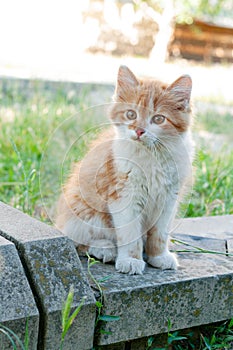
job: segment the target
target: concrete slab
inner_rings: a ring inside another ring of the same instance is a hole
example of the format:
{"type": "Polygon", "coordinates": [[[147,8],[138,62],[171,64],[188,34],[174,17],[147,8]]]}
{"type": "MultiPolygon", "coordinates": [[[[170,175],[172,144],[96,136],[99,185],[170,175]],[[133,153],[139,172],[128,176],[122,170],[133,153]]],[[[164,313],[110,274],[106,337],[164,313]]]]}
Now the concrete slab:
{"type": "MultiPolygon", "coordinates": [[[[107,332],[107,334],[100,333],[97,344],[102,345],[121,342],[167,332],[168,319],[172,324],[172,330],[182,329],[233,318],[233,258],[223,255],[193,253],[179,253],[180,266],[177,271],[161,271],[148,266],[142,276],[132,276],[116,273],[114,265],[106,264],[97,264],[92,266],[92,272],[95,278],[99,280],[106,276],[110,276],[102,285],[104,296],[104,305],[103,314],[120,316],[119,321],[109,322],[104,322],[99,326],[107,332]]],[[[203,241],[206,248],[218,248],[224,250],[225,235],[230,235],[232,215],[221,219],[207,218],[207,224],[203,218],[201,225],[199,220],[193,220],[190,226],[190,219],[181,224],[185,227],[191,227],[192,231],[184,229],[187,234],[191,232],[194,237],[187,237],[189,241],[202,246],[202,236],[206,231],[198,229],[203,226],[207,229],[209,236],[212,231],[215,238],[211,244],[212,237],[205,237],[203,241]],[[224,222],[223,230],[219,222],[224,222]],[[219,224],[217,233],[216,225],[219,224]]],[[[85,269],[87,263],[85,259],[82,259],[85,269]]]]}
{"type": "Polygon", "coordinates": [[[227,241],[227,249],[229,253],[233,254],[233,238],[228,240],[227,241]]]}
{"type": "Polygon", "coordinates": [[[56,238],[63,236],[62,233],[52,227],[29,216],[15,209],[10,206],[0,202],[0,230],[4,236],[15,242],[16,245],[18,246],[25,243],[39,240],[56,238]]]}
{"type": "MultiPolygon", "coordinates": [[[[96,264],[91,267],[93,275],[97,281],[109,276],[101,285],[104,295],[104,301],[103,314],[119,316],[120,320],[109,322],[101,322],[98,327],[106,332],[100,332],[94,328],[96,315],[95,304],[96,299],[91,289],[99,296],[94,282],[87,278],[87,260],[82,258],[83,268],[71,240],[52,228],[0,202],[0,235],[15,243],[14,245],[4,240],[13,249],[17,248],[33,293],[36,298],[40,314],[39,344],[37,349],[54,350],[59,348],[61,333],[61,308],[71,285],[74,287],[74,298],[73,309],[78,306],[82,298],[86,297],[85,302],[77,318],[69,331],[63,348],[69,350],[77,348],[81,350],[91,350],[95,334],[95,341],[101,349],[126,349],[130,340],[132,349],[143,349],[146,337],[166,332],[169,319],[173,330],[201,325],[228,319],[233,317],[233,258],[227,255],[232,248],[233,228],[233,216],[207,218],[185,219],[176,226],[177,230],[173,235],[178,239],[197,247],[219,251],[223,255],[209,254],[202,254],[195,252],[179,253],[180,268],[176,271],[161,271],[147,266],[143,276],[131,276],[117,273],[113,264],[96,264]]],[[[173,245],[174,250],[194,249],[185,245],[173,245]]],[[[5,261],[0,254],[0,270],[4,271],[5,261]]]]}
{"type": "MultiPolygon", "coordinates": [[[[39,326],[39,314],[32,292],[14,244],[1,237],[0,238],[0,324],[12,330],[24,344],[24,340],[26,328],[26,323],[28,323],[29,341],[29,350],[37,349],[37,345],[39,326]]],[[[12,349],[12,345],[7,337],[0,331],[0,348],[5,350],[12,349]]]]}
{"type": "Polygon", "coordinates": [[[160,271],[150,267],[147,267],[143,276],[130,276],[117,273],[113,265],[107,265],[97,264],[92,267],[92,273],[97,280],[109,275],[111,276],[102,286],[104,293],[104,305],[103,314],[120,316],[120,320],[112,322],[107,322],[100,327],[111,334],[101,334],[99,338],[99,344],[103,345],[152,335],[166,332],[169,319],[173,325],[172,330],[181,329],[223,320],[233,317],[233,259],[219,257],[205,256],[198,254],[183,254],[179,257],[180,265],[178,271],[160,271]]]}
{"type": "Polygon", "coordinates": [[[206,237],[226,239],[233,239],[233,215],[225,215],[223,216],[213,216],[207,217],[189,218],[177,220],[175,221],[171,234],[172,236],[175,231],[176,234],[195,235],[206,237]]]}
{"type": "Polygon", "coordinates": [[[200,249],[223,253],[227,254],[227,252],[228,240],[220,237],[223,235],[219,235],[219,238],[215,238],[207,237],[200,235],[193,235],[177,234],[173,234],[173,236],[169,246],[171,250],[175,251],[190,250],[197,251],[199,247],[200,249]]]}
{"type": "Polygon", "coordinates": [[[62,329],[61,322],[61,311],[65,300],[72,284],[74,291],[73,309],[79,305],[83,297],[86,298],[83,306],[78,316],[67,334],[64,344],[64,349],[69,350],[73,349],[78,345],[79,350],[91,349],[93,343],[95,316],[96,318],[95,299],[84,272],[72,241],[63,235],[58,231],[0,202],[0,234],[15,243],[21,258],[23,260],[32,289],[38,301],[39,310],[41,315],[40,330],[40,341],[39,348],[45,350],[56,350],[60,348],[60,342],[62,329]]]}
{"type": "MultiPolygon", "coordinates": [[[[189,218],[181,220],[176,220],[174,227],[171,234],[174,238],[179,240],[184,241],[192,245],[203,249],[221,252],[226,254],[229,253],[233,254],[233,215],[227,215],[223,216],[204,217],[198,218],[189,218]]],[[[186,249],[190,249],[192,248],[181,244],[175,244],[171,243],[170,245],[171,249],[175,250],[186,249]]]]}

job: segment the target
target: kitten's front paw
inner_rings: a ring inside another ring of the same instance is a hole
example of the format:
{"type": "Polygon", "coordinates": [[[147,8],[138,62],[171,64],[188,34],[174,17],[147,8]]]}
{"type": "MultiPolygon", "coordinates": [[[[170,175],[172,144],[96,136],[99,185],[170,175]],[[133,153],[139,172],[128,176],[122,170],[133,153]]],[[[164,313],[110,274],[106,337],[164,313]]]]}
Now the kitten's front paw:
{"type": "Polygon", "coordinates": [[[145,262],[143,260],[135,259],[137,258],[132,258],[128,257],[130,258],[119,259],[119,257],[116,262],[116,269],[118,272],[125,273],[129,273],[130,275],[137,274],[142,274],[144,270],[145,266],[145,262]]]}
{"type": "Polygon", "coordinates": [[[97,258],[98,259],[103,261],[103,263],[112,262],[110,261],[115,261],[116,253],[116,249],[114,248],[107,248],[103,249],[95,247],[90,247],[88,251],[90,255],[91,255],[97,258]]]}
{"type": "Polygon", "coordinates": [[[169,269],[173,269],[176,270],[178,266],[178,262],[176,256],[168,251],[158,256],[152,257],[148,257],[148,263],[153,266],[157,268],[159,268],[163,270],[169,269]]]}

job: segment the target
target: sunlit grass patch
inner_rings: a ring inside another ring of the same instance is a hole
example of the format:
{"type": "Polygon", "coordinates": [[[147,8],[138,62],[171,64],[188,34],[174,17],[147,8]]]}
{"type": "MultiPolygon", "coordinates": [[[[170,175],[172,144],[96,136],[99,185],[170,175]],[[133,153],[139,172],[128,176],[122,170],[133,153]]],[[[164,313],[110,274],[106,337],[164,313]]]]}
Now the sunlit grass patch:
{"type": "Polygon", "coordinates": [[[195,164],[195,179],[192,194],[186,216],[191,217],[210,215],[214,215],[233,214],[233,189],[232,185],[233,181],[233,151],[227,152],[224,146],[218,153],[214,153],[207,149],[202,149],[198,150],[194,164],[195,164]]]}
{"type": "Polygon", "coordinates": [[[219,105],[213,102],[211,103],[203,103],[197,101],[196,106],[194,128],[195,132],[205,131],[206,133],[220,135],[224,135],[226,140],[233,143],[233,135],[232,131],[233,125],[233,106],[219,105]]]}
{"type": "MultiPolygon", "coordinates": [[[[85,112],[91,107],[91,103],[88,92],[92,87],[83,87],[82,90],[79,86],[72,84],[51,83],[43,82],[29,82],[16,80],[2,80],[0,83],[0,199],[5,202],[32,215],[45,219],[42,208],[39,180],[40,163],[48,142],[50,138],[58,127],[63,124],[60,135],[60,142],[65,144],[77,129],[80,135],[90,128],[104,120],[104,116],[99,116],[85,112]],[[73,116],[72,123],[64,124],[64,121],[71,118],[73,116]]],[[[82,157],[87,149],[88,140],[84,139],[79,144],[77,151],[76,160],[82,157]]],[[[52,174],[56,163],[51,162],[49,166],[48,172],[52,174]]],[[[52,187],[52,183],[48,183],[48,189],[52,187]]],[[[90,138],[94,136],[89,133],[90,138]]]]}
{"type": "MultiPolygon", "coordinates": [[[[53,83],[37,81],[31,81],[9,80],[5,79],[0,82],[0,199],[5,202],[32,215],[44,220],[48,217],[43,208],[42,199],[53,199],[52,192],[59,192],[59,188],[55,188],[55,179],[58,175],[59,158],[61,156],[63,176],[64,180],[70,170],[71,163],[82,159],[88,148],[89,144],[102,129],[98,127],[107,121],[104,109],[100,107],[90,108],[94,105],[109,102],[113,89],[100,86],[79,87],[80,85],[68,83],[53,83]],[[39,175],[42,175],[42,194],[39,180],[39,175]],[[71,144],[69,151],[66,147],[71,144]]],[[[186,202],[185,216],[219,215],[232,213],[232,204],[233,192],[232,188],[233,140],[233,119],[230,106],[224,108],[213,102],[209,104],[197,103],[197,108],[194,129],[197,147],[193,192],[188,207],[186,202]]],[[[48,205],[53,204],[48,201],[48,205]]]]}

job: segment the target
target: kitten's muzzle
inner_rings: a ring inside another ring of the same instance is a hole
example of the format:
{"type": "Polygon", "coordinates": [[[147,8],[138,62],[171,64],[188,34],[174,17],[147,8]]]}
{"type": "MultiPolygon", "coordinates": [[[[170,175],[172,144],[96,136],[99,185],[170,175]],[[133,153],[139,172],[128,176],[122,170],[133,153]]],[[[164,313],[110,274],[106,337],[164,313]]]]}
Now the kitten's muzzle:
{"type": "Polygon", "coordinates": [[[145,129],[141,128],[137,128],[135,131],[139,139],[145,132],[145,129]]]}

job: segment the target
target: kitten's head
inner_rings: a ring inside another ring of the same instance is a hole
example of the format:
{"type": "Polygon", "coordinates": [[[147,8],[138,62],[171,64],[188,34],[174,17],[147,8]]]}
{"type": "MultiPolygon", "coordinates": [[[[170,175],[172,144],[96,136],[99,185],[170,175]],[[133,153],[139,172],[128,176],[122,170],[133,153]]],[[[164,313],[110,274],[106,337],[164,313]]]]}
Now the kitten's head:
{"type": "Polygon", "coordinates": [[[131,139],[141,143],[151,148],[158,143],[164,143],[173,136],[179,135],[188,130],[191,122],[191,118],[190,97],[192,85],[191,78],[187,75],[182,76],[170,85],[165,84],[155,80],[140,80],[126,67],[122,65],[119,69],[117,83],[114,98],[114,103],[111,109],[110,118],[116,126],[118,131],[119,137],[126,139],[131,139]]]}

